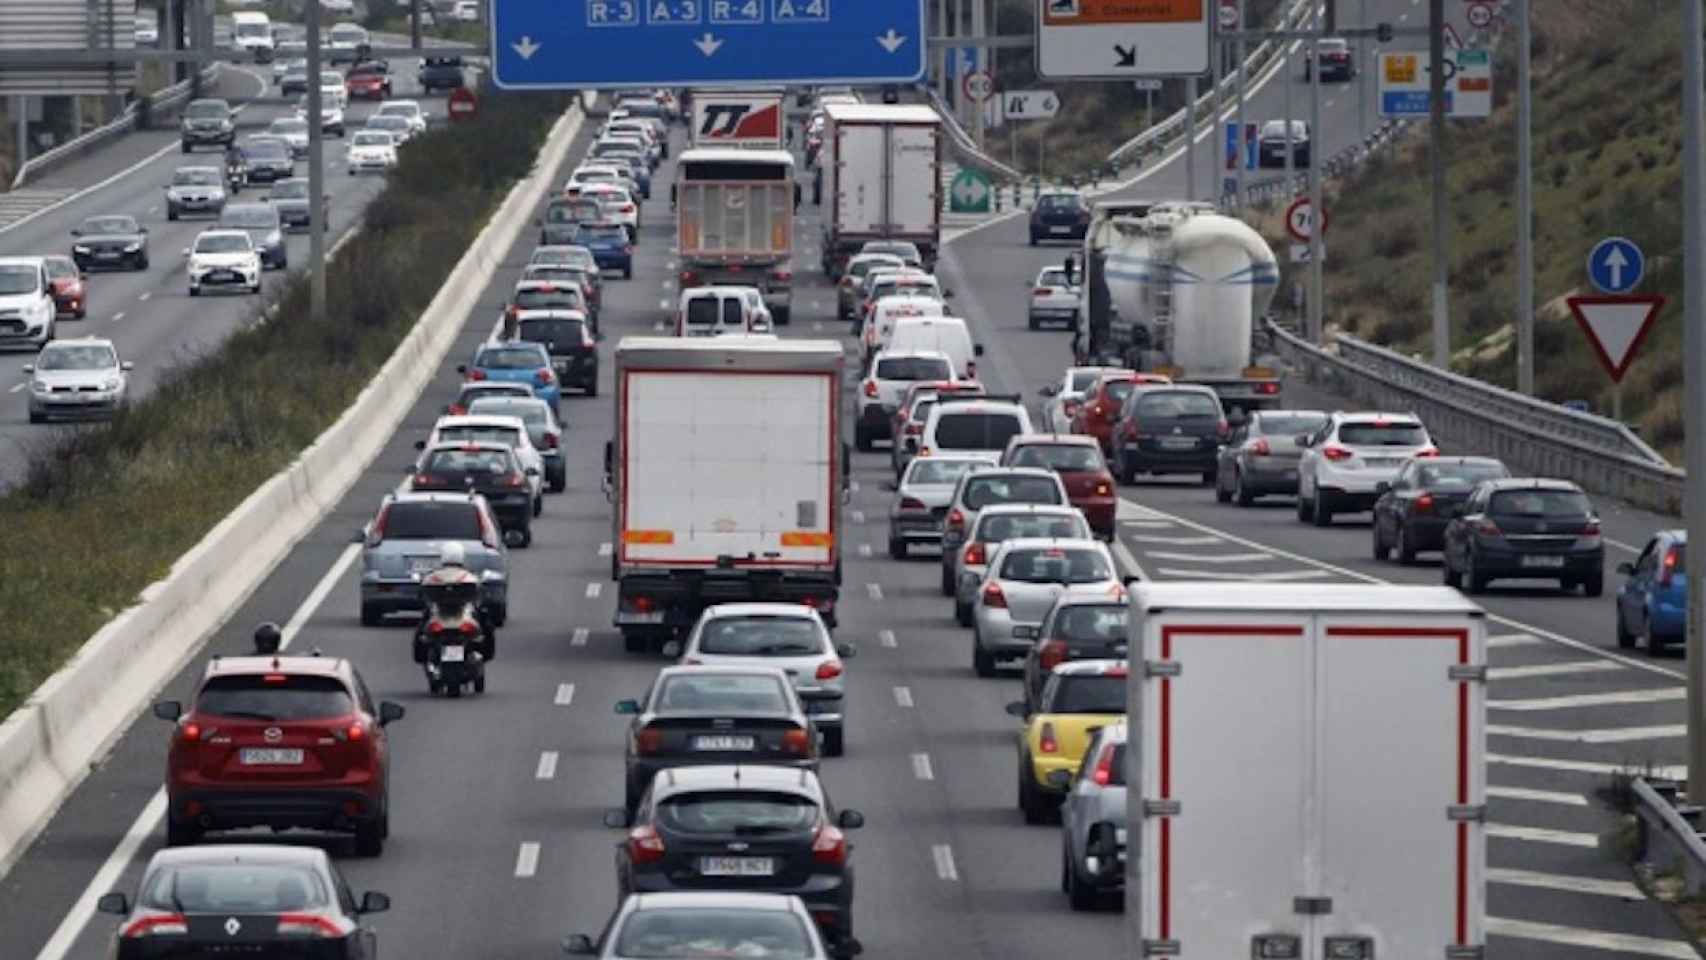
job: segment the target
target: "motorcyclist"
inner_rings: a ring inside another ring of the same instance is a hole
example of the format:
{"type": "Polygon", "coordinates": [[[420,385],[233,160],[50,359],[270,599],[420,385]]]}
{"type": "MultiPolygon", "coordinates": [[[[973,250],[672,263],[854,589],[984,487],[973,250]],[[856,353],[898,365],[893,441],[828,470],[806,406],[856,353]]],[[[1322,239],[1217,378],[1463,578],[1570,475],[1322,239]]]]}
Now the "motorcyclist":
{"type": "Polygon", "coordinates": [[[488,662],[494,658],[496,641],[495,629],[481,600],[480,577],[467,567],[465,549],[461,544],[452,542],[442,545],[438,566],[421,580],[422,596],[427,608],[416,633],[417,661],[425,663],[428,626],[436,620],[450,624],[470,616],[478,621],[483,637],[480,652],[483,660],[488,662]]]}
{"type": "Polygon", "coordinates": [[[261,656],[276,655],[282,647],[282,631],[277,623],[268,621],[260,624],[253,633],[253,642],[256,654],[261,656]]]}
{"type": "Polygon", "coordinates": [[[226,147],[224,158],[225,168],[225,175],[229,190],[234,193],[239,192],[247,182],[247,160],[242,148],[234,142],[226,147]]]}

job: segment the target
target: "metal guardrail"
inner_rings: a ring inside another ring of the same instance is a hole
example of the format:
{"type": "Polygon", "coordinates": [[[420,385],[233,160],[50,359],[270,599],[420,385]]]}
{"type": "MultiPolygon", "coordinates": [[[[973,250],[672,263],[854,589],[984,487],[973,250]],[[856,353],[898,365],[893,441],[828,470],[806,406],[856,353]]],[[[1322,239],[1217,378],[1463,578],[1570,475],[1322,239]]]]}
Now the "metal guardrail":
{"type": "MultiPolygon", "coordinates": [[[[19,189],[33,176],[135,128],[140,100],[132,102],[118,118],[100,127],[83,134],[26,161],[19,169],[10,187],[13,191],[19,189]]],[[[192,81],[186,80],[157,91],[148,98],[150,111],[168,110],[189,98],[193,86],[192,81]]],[[[221,65],[213,64],[201,71],[201,80],[204,84],[214,82],[221,65]]]]}
{"type": "Polygon", "coordinates": [[[1706,884],[1706,844],[1697,823],[1702,812],[1702,807],[1681,802],[1679,796],[1679,783],[1659,780],[1651,783],[1637,776],[1629,782],[1634,795],[1638,832],[1637,859],[1659,873],[1680,873],[1684,882],[1684,892],[1688,897],[1698,895],[1706,884]]]}
{"type": "Polygon", "coordinates": [[[1497,457],[1519,472],[1568,479],[1597,494],[1615,497],[1648,509],[1679,514],[1684,494],[1685,471],[1667,464],[1621,424],[1589,414],[1578,413],[1426,365],[1339,333],[1335,352],[1312,345],[1270,320],[1265,325],[1274,351],[1286,361],[1293,375],[1370,408],[1412,412],[1423,419],[1436,439],[1463,452],[1497,457]]]}
{"type": "Polygon", "coordinates": [[[977,148],[974,138],[960,125],[951,108],[942,99],[938,91],[926,87],[925,92],[930,104],[941,117],[957,160],[961,166],[975,168],[1009,181],[1021,181],[1025,179],[1023,173],[1012,167],[995,159],[977,148]]]}
{"type": "MultiPolygon", "coordinates": [[[[1324,179],[1344,176],[1357,169],[1380,150],[1395,142],[1412,129],[1411,121],[1403,119],[1388,119],[1358,143],[1347,146],[1321,165],[1321,175],[1324,179]]],[[[1307,188],[1308,178],[1307,171],[1294,172],[1290,179],[1282,176],[1247,182],[1245,188],[1250,202],[1260,203],[1279,198],[1293,196],[1307,188]]]]}

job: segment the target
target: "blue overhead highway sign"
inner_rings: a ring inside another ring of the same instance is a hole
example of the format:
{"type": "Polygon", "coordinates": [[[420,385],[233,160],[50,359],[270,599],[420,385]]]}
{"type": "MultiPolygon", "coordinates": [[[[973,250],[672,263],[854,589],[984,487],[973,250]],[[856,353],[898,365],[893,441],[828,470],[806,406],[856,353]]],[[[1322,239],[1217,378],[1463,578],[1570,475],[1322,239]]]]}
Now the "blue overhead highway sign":
{"type": "Polygon", "coordinates": [[[923,0],[489,0],[493,79],[499,87],[510,89],[559,89],[762,84],[901,83],[922,79],[926,68],[926,9],[923,0]]]}
{"type": "Polygon", "coordinates": [[[1644,254],[1634,242],[1622,237],[1606,237],[1593,247],[1588,258],[1588,269],[1589,279],[1596,288],[1605,294],[1614,295],[1625,293],[1637,286],[1644,274],[1644,254]]]}

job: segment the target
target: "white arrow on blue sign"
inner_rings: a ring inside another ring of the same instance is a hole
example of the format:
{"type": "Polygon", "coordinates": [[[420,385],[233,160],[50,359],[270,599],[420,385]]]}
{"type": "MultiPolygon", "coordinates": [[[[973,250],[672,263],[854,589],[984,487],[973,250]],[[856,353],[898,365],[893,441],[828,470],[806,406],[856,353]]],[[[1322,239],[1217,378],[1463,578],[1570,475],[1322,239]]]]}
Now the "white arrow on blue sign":
{"type": "Polygon", "coordinates": [[[1587,261],[1588,275],[1592,284],[1603,293],[1611,295],[1623,294],[1637,286],[1644,274],[1645,263],[1643,252],[1635,243],[1624,237],[1607,237],[1593,247],[1587,261]]]}

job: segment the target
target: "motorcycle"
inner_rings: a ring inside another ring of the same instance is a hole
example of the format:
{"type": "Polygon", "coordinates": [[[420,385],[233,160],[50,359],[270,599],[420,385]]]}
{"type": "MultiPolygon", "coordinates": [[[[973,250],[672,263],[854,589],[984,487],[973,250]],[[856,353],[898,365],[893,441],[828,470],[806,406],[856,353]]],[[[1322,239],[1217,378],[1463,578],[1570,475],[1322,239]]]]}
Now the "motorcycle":
{"type": "Polygon", "coordinates": [[[417,628],[413,644],[415,662],[422,665],[431,693],[459,697],[470,686],[475,693],[484,693],[486,683],[485,666],[495,657],[496,635],[487,608],[482,602],[480,578],[461,566],[447,564],[425,576],[420,587],[427,610],[417,628]]]}

